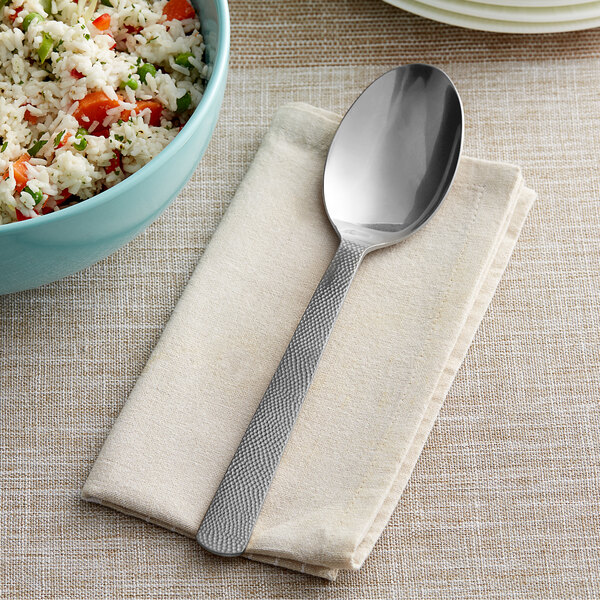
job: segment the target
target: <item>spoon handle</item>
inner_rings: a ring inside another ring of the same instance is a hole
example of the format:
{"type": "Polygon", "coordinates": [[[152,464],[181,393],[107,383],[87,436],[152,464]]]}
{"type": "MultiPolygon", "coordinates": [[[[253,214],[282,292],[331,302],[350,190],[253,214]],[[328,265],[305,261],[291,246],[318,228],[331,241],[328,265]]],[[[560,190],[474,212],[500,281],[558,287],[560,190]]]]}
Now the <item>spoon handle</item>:
{"type": "Polygon", "coordinates": [[[223,556],[238,556],[245,551],[272,480],[335,321],[357,269],[367,251],[367,247],[342,239],[339,247],[310,301],[266,391],[206,512],[196,536],[198,543],[208,551],[223,556]]]}

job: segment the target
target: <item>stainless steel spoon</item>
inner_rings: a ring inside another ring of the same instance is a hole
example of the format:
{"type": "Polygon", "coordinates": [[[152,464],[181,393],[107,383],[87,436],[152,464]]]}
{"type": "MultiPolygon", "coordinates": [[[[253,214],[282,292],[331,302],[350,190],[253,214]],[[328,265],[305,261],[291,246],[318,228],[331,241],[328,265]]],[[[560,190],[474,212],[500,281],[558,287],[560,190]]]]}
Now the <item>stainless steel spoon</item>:
{"type": "Polygon", "coordinates": [[[245,550],[284,449],[349,286],[361,261],[370,251],[400,242],[423,225],[431,217],[446,195],[456,171],[463,140],[463,112],[458,92],[446,74],[432,66],[417,64],[400,67],[386,73],[370,85],[355,102],[342,120],[329,150],[324,175],[324,196],[327,213],[341,240],[338,250],[317,288],[218,488],[197,533],[197,542],[210,552],[224,556],[238,556],[245,550]]]}

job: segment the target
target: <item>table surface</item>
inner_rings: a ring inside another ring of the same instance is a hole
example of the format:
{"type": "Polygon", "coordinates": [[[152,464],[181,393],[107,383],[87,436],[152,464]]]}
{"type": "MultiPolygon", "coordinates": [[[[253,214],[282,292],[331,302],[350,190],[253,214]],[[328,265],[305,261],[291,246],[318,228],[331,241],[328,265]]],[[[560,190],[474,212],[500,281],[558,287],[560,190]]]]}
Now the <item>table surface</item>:
{"type": "Polygon", "coordinates": [[[0,586],[3,598],[178,598],[382,598],[600,598],[600,340],[600,196],[598,105],[600,30],[537,36],[502,35],[464,30],[424,20],[376,0],[297,0],[274,2],[234,0],[230,4],[232,20],[231,70],[221,118],[205,159],[180,197],[152,227],[118,253],[85,271],[44,288],[0,297],[0,586]],[[194,542],[135,519],[80,501],[79,490],[101,445],[143,367],[186,282],[246,170],[276,107],[297,99],[342,113],[365,85],[392,65],[415,61],[439,64],[452,76],[462,94],[466,112],[466,151],[473,156],[521,164],[527,184],[540,193],[514,253],[410,482],[389,525],[362,570],[329,582],[240,559],[224,560],[200,552],[194,542]]]}

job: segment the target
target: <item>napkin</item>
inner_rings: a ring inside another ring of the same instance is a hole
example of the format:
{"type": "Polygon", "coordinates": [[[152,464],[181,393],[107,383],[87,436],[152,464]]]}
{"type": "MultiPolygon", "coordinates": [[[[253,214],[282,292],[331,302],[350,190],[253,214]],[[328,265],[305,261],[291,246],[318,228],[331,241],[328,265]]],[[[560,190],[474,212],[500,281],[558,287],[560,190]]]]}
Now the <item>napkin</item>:
{"type": "MultiPolygon", "coordinates": [[[[503,273],[535,194],[525,187],[518,167],[463,157],[449,195],[427,225],[404,242],[368,255],[359,269],[337,321],[249,542],[246,557],[333,579],[341,569],[358,569],[371,551],[400,498],[448,390],[503,273]]],[[[280,108],[231,204],[193,274],[156,347],[108,437],[83,488],[83,497],[192,537],[269,382],[305,308],[339,243],[323,209],[322,181],[325,156],[341,117],[297,102],[280,108]]]]}

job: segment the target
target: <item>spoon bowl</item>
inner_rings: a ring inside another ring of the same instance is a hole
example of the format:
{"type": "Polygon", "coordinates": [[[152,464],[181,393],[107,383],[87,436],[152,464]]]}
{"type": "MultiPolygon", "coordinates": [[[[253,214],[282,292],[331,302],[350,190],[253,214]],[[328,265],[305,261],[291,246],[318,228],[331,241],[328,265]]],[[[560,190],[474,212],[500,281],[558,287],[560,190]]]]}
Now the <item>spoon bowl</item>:
{"type": "Polygon", "coordinates": [[[422,226],[434,213],[447,193],[455,174],[463,139],[463,112],[460,98],[452,82],[442,70],[428,65],[416,64],[395,68],[375,80],[353,104],[342,121],[330,147],[325,168],[323,191],[327,213],[339,236],[374,249],[399,242],[422,226]]]}
{"type": "Polygon", "coordinates": [[[447,193],[457,168],[463,138],[463,116],[460,98],[450,79],[439,69],[425,65],[410,65],[392,70],[373,82],[354,103],[342,121],[329,150],[324,177],[324,191],[326,210],[340,238],[339,248],[319,284],[204,516],[196,537],[201,546],[213,553],[224,556],[236,556],[244,552],[297,416],[351,282],[364,256],[372,250],[399,242],[422,226],[433,214],[447,193]]]}

